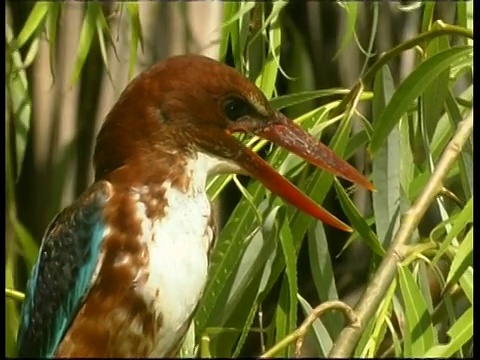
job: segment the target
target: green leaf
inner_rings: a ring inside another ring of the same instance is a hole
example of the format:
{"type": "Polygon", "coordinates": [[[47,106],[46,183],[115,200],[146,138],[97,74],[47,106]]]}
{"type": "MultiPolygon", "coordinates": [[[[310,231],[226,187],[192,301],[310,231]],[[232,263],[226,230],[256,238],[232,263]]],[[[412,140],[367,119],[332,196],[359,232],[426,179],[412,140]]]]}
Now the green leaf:
{"type": "Polygon", "coordinates": [[[344,34],[340,47],[332,59],[336,59],[344,50],[350,42],[354,36],[357,17],[358,9],[358,2],[345,2],[341,1],[337,3],[346,11],[347,15],[347,19],[344,31],[341,32],[344,34]]]}
{"type": "Polygon", "coordinates": [[[427,350],[436,342],[436,335],[431,320],[431,316],[428,311],[427,306],[420,290],[417,285],[413,276],[409,269],[400,265],[398,268],[399,282],[405,308],[406,327],[405,332],[405,338],[404,357],[420,357],[424,355],[427,350]]]}
{"type": "Polygon", "coordinates": [[[179,353],[179,357],[182,358],[193,358],[195,355],[195,326],[194,322],[192,322],[189,327],[184,341],[179,353]]]}
{"type": "Polygon", "coordinates": [[[388,289],[375,315],[372,319],[374,320],[374,324],[373,328],[369,332],[368,341],[367,341],[360,357],[365,358],[370,358],[375,357],[378,351],[384,340],[387,327],[387,321],[390,317],[393,298],[397,287],[397,283],[395,279],[394,279],[388,289]]]}
{"type": "Polygon", "coordinates": [[[446,281],[447,285],[445,286],[449,286],[457,282],[461,275],[465,272],[467,268],[473,264],[473,226],[463,240],[460,245],[452,262],[448,276],[446,281]]]}
{"type": "MultiPolygon", "coordinates": [[[[245,249],[242,254],[238,254],[241,259],[238,267],[232,268],[231,284],[230,286],[230,279],[222,285],[229,288],[225,303],[221,298],[223,292],[217,298],[216,306],[218,310],[217,313],[222,315],[223,321],[230,317],[237,306],[246,306],[245,291],[251,283],[261,278],[265,265],[269,258],[270,254],[274,253],[278,240],[278,235],[277,216],[279,207],[275,206],[265,218],[261,226],[261,231],[256,232],[251,241],[245,244],[245,249]]],[[[262,203],[259,207],[259,212],[265,208],[265,204],[262,203]]],[[[220,321],[219,326],[225,323],[220,321]]],[[[260,288],[257,293],[261,292],[260,288]]]]}
{"type": "MultiPolygon", "coordinates": [[[[458,164],[460,168],[460,177],[465,196],[465,198],[470,198],[473,193],[473,186],[474,182],[473,177],[473,152],[472,135],[465,144],[460,155],[458,164]]],[[[451,128],[455,129],[466,114],[462,114],[451,90],[450,90],[447,96],[446,101],[447,110],[449,117],[451,128]]],[[[470,94],[470,99],[473,99],[473,94],[470,94]]],[[[473,91],[473,84],[471,88],[473,91]]]]}
{"type": "Polygon", "coordinates": [[[262,69],[259,76],[255,82],[256,84],[262,91],[269,100],[272,96],[275,88],[275,85],[279,68],[281,39],[281,28],[278,15],[272,19],[272,23],[269,32],[269,50],[266,61],[262,65],[262,69]]]}
{"type": "Polygon", "coordinates": [[[39,248],[37,244],[29,232],[22,224],[18,219],[12,219],[12,224],[15,230],[16,238],[19,242],[22,249],[22,254],[26,260],[27,266],[27,273],[29,274],[36,262],[38,255],[39,248]]]}
{"type": "MultiPolygon", "coordinates": [[[[332,300],[338,300],[338,295],[327,240],[324,228],[322,222],[316,222],[309,228],[308,235],[308,248],[310,268],[313,280],[320,302],[332,300]]],[[[335,339],[343,327],[344,321],[343,317],[338,312],[326,312],[323,316],[323,321],[334,339],[335,339]]],[[[329,354],[328,350],[325,354],[329,354]]]]}
{"type": "MultiPolygon", "coordinates": [[[[5,299],[6,309],[6,357],[15,357],[16,353],[16,336],[20,322],[18,309],[17,306],[16,301],[10,298],[5,299]]],[[[5,281],[6,288],[15,288],[14,278],[16,273],[15,258],[12,253],[12,250],[7,250],[6,262],[6,266],[5,281]]]]}
{"type": "MultiPolygon", "coordinates": [[[[333,341],[329,334],[327,328],[322,322],[321,318],[316,318],[313,322],[311,326],[315,339],[316,357],[322,358],[326,358],[330,352],[333,346],[333,341]]],[[[310,305],[302,296],[298,295],[298,299],[303,311],[305,317],[311,316],[313,309],[310,305]]]]}
{"type": "Polygon", "coordinates": [[[473,267],[469,266],[461,276],[459,280],[459,282],[460,286],[472,305],[474,304],[473,299],[473,267]]]}
{"type": "Polygon", "coordinates": [[[102,11],[101,6],[97,1],[93,1],[86,4],[86,9],[79,40],[78,48],[71,81],[72,86],[76,83],[81,73],[84,64],[89,53],[93,38],[96,28],[96,23],[100,12],[102,11]]]}
{"type": "Polygon", "coordinates": [[[43,24],[43,22],[48,13],[50,6],[55,6],[55,4],[48,2],[39,1],[35,3],[35,4],[29,15],[29,16],[16,40],[15,44],[16,49],[21,48],[30,38],[43,24]]]}
{"type": "MultiPolygon", "coordinates": [[[[298,291],[297,278],[296,253],[293,240],[285,210],[281,209],[280,219],[284,220],[280,224],[279,238],[286,265],[286,274],[288,283],[289,299],[288,327],[287,332],[289,333],[296,328],[297,320],[297,295],[298,291]]],[[[291,346],[287,356],[293,356],[293,349],[291,346]]]]}
{"type": "Polygon", "coordinates": [[[426,32],[431,29],[432,23],[433,23],[434,11],[436,3],[434,2],[424,2],[423,5],[423,13],[422,18],[421,33],[426,32]]]}
{"type": "Polygon", "coordinates": [[[426,358],[445,358],[454,356],[455,353],[460,350],[463,345],[473,337],[473,307],[469,307],[447,332],[450,338],[449,344],[443,345],[436,345],[429,348],[423,356],[426,358]]]}
{"type": "Polygon", "coordinates": [[[251,307],[248,315],[246,319],[241,319],[244,320],[244,324],[241,335],[238,341],[235,349],[233,352],[232,358],[237,358],[239,355],[246,340],[248,335],[249,335],[249,329],[250,329],[253,322],[258,309],[258,305],[257,301],[258,297],[258,292],[253,305],[252,307],[251,307]]]}
{"type": "MultiPolygon", "coordinates": [[[[388,136],[387,140],[379,149],[377,153],[372,160],[372,179],[377,191],[373,193],[373,205],[377,235],[383,248],[388,248],[392,237],[399,225],[399,218],[398,213],[400,198],[400,169],[402,156],[400,150],[400,131],[396,126],[388,136]]],[[[374,89],[375,97],[372,105],[373,111],[373,125],[376,126],[378,119],[390,100],[394,91],[393,79],[389,70],[388,66],[384,66],[375,78],[374,85],[374,89]]]]}
{"type": "Polygon", "coordinates": [[[226,24],[225,19],[229,19],[237,12],[238,8],[237,9],[238,3],[234,2],[225,2],[223,5],[223,18],[224,24],[220,30],[221,34],[219,48],[219,55],[218,60],[225,63],[225,58],[227,54],[228,47],[231,35],[232,28],[234,28],[234,23],[226,24]]]}
{"type": "Polygon", "coordinates": [[[374,328],[376,321],[377,320],[373,317],[369,319],[368,318],[368,322],[358,342],[353,355],[354,358],[358,358],[361,357],[370,339],[370,336],[374,328]]]}
{"type": "Polygon", "coordinates": [[[129,15],[131,26],[131,39],[130,48],[129,71],[129,79],[133,78],[136,63],[138,55],[138,45],[140,44],[141,49],[143,53],[143,46],[144,42],[139,13],[139,7],[138,3],[126,3],[127,10],[129,15]]]}
{"type": "MultiPolygon", "coordinates": [[[[279,96],[271,99],[270,103],[274,109],[280,110],[294,105],[313,100],[319,98],[331,96],[336,95],[343,95],[349,93],[350,90],[346,89],[334,88],[330,88],[332,89],[327,89],[308,91],[285,95],[279,96]]],[[[361,94],[360,100],[367,100],[372,99],[373,93],[369,92],[365,92],[361,94]]]]}
{"type": "Polygon", "coordinates": [[[361,215],[337,179],[335,179],[334,183],[337,194],[341,205],[351,223],[353,227],[359,234],[362,239],[369,247],[373,251],[380,256],[384,256],[385,252],[380,243],[376,235],[368,225],[363,215],[361,215]]]}
{"type": "Polygon", "coordinates": [[[443,240],[441,244],[439,249],[435,255],[432,261],[433,264],[436,264],[444,254],[448,248],[451,244],[453,240],[460,232],[463,229],[473,220],[473,198],[470,198],[466,205],[458,215],[453,220],[451,229],[448,232],[447,236],[443,240]]]}
{"type": "MultiPolygon", "coordinates": [[[[32,105],[29,90],[29,84],[22,60],[20,52],[12,47],[13,35],[10,26],[6,25],[6,44],[7,48],[6,57],[6,89],[8,106],[9,110],[7,115],[12,117],[15,137],[15,154],[10,158],[16,160],[16,172],[12,179],[18,178],[21,172],[27,144],[31,121],[32,111],[32,105]]],[[[7,132],[6,135],[10,136],[7,132]]]]}
{"type": "Polygon", "coordinates": [[[388,135],[398,122],[403,114],[407,112],[411,104],[418,98],[440,73],[449,67],[453,61],[459,57],[468,56],[472,53],[472,46],[462,46],[460,47],[454,47],[436,54],[424,61],[402,82],[381,115],[374,130],[369,149],[374,155],[387,139],[388,135]]]}
{"type": "MultiPolygon", "coordinates": [[[[422,120],[425,126],[426,133],[425,134],[427,139],[431,140],[439,119],[444,111],[444,107],[440,105],[444,103],[449,91],[449,69],[447,66],[443,71],[439,72],[431,83],[427,87],[424,91],[422,97],[422,120]]],[[[450,48],[448,37],[438,37],[429,42],[425,50],[427,60],[437,54],[445,50],[450,48]]],[[[441,28],[440,24],[436,23],[432,26],[432,30],[441,28]]]]}
{"type": "Polygon", "coordinates": [[[47,22],[48,31],[49,53],[49,60],[50,72],[53,80],[55,78],[55,54],[57,35],[57,29],[61,7],[61,4],[58,2],[52,2],[49,9],[48,13],[47,22]]]}
{"type": "MultiPolygon", "coordinates": [[[[278,304],[276,308],[275,315],[275,342],[277,343],[289,334],[290,330],[289,317],[290,310],[289,297],[289,290],[288,279],[284,275],[282,282],[278,304]]],[[[291,345],[281,350],[274,355],[277,357],[288,357],[293,351],[293,346],[291,345]]]]}

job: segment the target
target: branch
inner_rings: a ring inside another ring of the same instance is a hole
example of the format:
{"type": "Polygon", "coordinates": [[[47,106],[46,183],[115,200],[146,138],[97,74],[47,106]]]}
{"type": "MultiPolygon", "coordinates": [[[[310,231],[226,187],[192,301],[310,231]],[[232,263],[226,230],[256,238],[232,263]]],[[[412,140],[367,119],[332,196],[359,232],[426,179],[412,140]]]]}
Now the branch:
{"type": "Polygon", "coordinates": [[[350,326],[355,327],[357,326],[357,318],[352,308],[343,302],[335,300],[336,301],[329,301],[321,304],[313,309],[311,313],[297,329],[277,343],[270,349],[260,356],[260,358],[267,358],[271,357],[294,341],[296,341],[296,352],[295,350],[296,357],[300,357],[300,352],[302,347],[304,338],[308,330],[315,320],[323,314],[326,310],[333,309],[340,310],[350,322],[350,326]]]}
{"type": "Polygon", "coordinates": [[[25,295],[17,290],[7,288],[5,289],[6,293],[6,297],[10,298],[19,302],[23,302],[25,298],[25,295]]]}
{"type": "Polygon", "coordinates": [[[463,146],[472,132],[473,126],[473,108],[465,119],[459,122],[456,133],[445,149],[428,183],[413,205],[402,217],[400,226],[385,257],[379,267],[375,276],[368,285],[357,305],[355,311],[359,323],[355,326],[350,325],[343,329],[333,347],[328,357],[339,358],[348,358],[354,349],[360,337],[365,330],[369,320],[377,309],[385,293],[396,275],[397,265],[404,255],[406,247],[409,243],[412,234],[430,205],[442,189],[442,181],[459,155],[463,146]]]}

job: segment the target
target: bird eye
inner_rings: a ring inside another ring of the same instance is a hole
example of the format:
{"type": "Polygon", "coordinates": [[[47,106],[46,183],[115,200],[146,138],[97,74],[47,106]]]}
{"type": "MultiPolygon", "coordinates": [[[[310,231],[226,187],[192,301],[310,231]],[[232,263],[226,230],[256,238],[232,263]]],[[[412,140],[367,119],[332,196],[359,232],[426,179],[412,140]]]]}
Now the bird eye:
{"type": "Polygon", "coordinates": [[[242,98],[232,97],[225,100],[223,104],[223,108],[226,115],[230,120],[235,121],[242,117],[246,115],[250,112],[250,108],[249,104],[244,101],[242,98]]]}

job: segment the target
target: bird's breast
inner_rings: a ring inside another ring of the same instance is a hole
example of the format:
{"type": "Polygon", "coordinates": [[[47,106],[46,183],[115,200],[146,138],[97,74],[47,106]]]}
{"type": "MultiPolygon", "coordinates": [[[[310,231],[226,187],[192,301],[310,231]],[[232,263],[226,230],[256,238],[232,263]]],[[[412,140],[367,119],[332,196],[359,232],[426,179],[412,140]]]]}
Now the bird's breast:
{"type": "Polygon", "coordinates": [[[155,335],[154,345],[150,356],[164,356],[176,346],[186,332],[190,320],[203,292],[207,280],[208,260],[208,252],[214,236],[213,230],[210,226],[211,208],[205,193],[192,191],[186,193],[175,188],[168,187],[165,193],[166,205],[163,217],[155,219],[147,218],[147,207],[141,202],[137,202],[137,215],[141,223],[141,233],[140,242],[146,247],[148,259],[147,265],[139,271],[134,281],[134,291],[147,305],[158,320],[159,330],[155,335]]]}
{"type": "Polygon", "coordinates": [[[128,194],[115,194],[105,215],[108,228],[103,243],[98,278],[59,347],[56,356],[68,357],[162,357],[174,355],[188,329],[189,324],[206,284],[208,265],[208,254],[214,238],[211,207],[204,190],[192,188],[185,191],[165,183],[161,192],[163,197],[151,196],[148,188],[134,189],[128,194]],[[157,216],[152,216],[152,208],[158,208],[157,216]]]}

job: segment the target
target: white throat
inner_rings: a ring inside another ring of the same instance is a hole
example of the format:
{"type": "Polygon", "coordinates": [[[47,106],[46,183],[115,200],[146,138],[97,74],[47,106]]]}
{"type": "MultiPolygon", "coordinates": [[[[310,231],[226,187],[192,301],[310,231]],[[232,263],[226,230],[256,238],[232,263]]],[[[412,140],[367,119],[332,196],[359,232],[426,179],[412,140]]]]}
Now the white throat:
{"type": "Polygon", "coordinates": [[[139,283],[135,290],[144,300],[146,304],[152,304],[150,309],[157,317],[162,315],[162,325],[157,334],[150,356],[159,357],[170,355],[179,341],[188,329],[189,322],[203,293],[207,278],[208,264],[208,253],[214,239],[214,232],[210,226],[211,208],[206,193],[206,183],[209,175],[227,171],[234,173],[242,169],[235,164],[200,152],[196,157],[187,161],[187,174],[190,178],[189,187],[186,192],[171,186],[169,182],[164,182],[165,198],[168,203],[165,209],[165,216],[160,219],[150,220],[146,215],[146,206],[137,200],[137,213],[142,225],[142,234],[139,240],[147,246],[149,259],[148,270],[148,278],[144,283],[139,283]]]}

